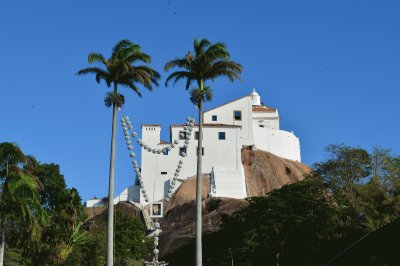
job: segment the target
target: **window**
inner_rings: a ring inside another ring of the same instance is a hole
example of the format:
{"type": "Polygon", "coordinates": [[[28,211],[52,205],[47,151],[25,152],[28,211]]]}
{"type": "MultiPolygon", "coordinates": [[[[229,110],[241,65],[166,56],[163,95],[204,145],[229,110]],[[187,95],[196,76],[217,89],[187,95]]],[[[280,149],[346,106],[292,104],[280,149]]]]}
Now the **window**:
{"type": "Polygon", "coordinates": [[[180,156],[183,152],[187,154],[187,151],[185,147],[180,147],[179,150],[179,154],[180,156]]]}
{"type": "Polygon", "coordinates": [[[198,140],[199,138],[199,131],[196,131],[195,134],[195,139],[198,140]]]}
{"type": "Polygon", "coordinates": [[[242,119],[241,115],[241,111],[234,111],[234,120],[237,121],[241,121],[242,119]]]}
{"type": "Polygon", "coordinates": [[[218,139],[221,140],[225,140],[226,138],[226,133],[224,132],[218,132],[218,139]]]}
{"type": "Polygon", "coordinates": [[[179,139],[182,140],[186,139],[187,137],[187,132],[185,131],[180,131],[179,134],[179,139]]]}
{"type": "MultiPolygon", "coordinates": [[[[196,156],[198,156],[198,147],[196,147],[196,156]]],[[[202,147],[202,156],[204,156],[204,147],[202,147]]]]}
{"type": "Polygon", "coordinates": [[[217,115],[212,115],[212,121],[217,121],[217,115]]]}
{"type": "Polygon", "coordinates": [[[161,172],[161,175],[167,175],[167,172],[161,172]]]}

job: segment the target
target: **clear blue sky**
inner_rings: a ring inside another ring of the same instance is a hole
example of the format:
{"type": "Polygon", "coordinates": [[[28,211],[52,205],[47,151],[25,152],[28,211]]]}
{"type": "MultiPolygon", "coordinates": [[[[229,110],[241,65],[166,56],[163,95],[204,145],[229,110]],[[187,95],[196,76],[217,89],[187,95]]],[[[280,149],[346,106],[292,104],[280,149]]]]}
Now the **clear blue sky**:
{"type": "MultiPolygon", "coordinates": [[[[390,148],[396,153],[400,153],[399,131],[400,67],[400,2],[387,0],[264,1],[203,0],[199,1],[178,0],[114,1],[33,1],[5,0],[0,2],[0,142],[13,141],[20,145],[24,152],[35,155],[41,162],[53,162],[59,164],[69,186],[78,188],[84,201],[93,196],[101,197],[107,195],[111,120],[111,109],[107,109],[102,102],[108,87],[96,83],[93,76],[79,77],[75,75],[78,70],[87,66],[87,54],[93,50],[109,57],[112,46],[118,41],[127,38],[138,44],[153,57],[153,67],[162,73],[161,86],[151,93],[144,90],[142,100],[123,87],[120,91],[126,95],[126,104],[120,114],[128,114],[139,132],[141,123],[158,123],[163,125],[162,137],[168,140],[168,124],[183,121],[188,115],[195,116],[197,111],[191,104],[183,84],[167,88],[163,85],[166,75],[163,71],[164,62],[178,56],[182,56],[191,49],[194,37],[207,37],[211,42],[221,41],[226,43],[233,59],[245,66],[241,82],[231,83],[223,79],[213,83],[214,100],[205,107],[210,108],[250,93],[252,88],[256,88],[265,104],[279,109],[282,129],[293,131],[300,137],[303,162],[310,164],[324,159],[324,147],[333,143],[343,143],[368,149],[375,145],[390,148]]],[[[116,194],[134,181],[134,174],[120,130],[118,136],[116,175],[116,194]]]]}

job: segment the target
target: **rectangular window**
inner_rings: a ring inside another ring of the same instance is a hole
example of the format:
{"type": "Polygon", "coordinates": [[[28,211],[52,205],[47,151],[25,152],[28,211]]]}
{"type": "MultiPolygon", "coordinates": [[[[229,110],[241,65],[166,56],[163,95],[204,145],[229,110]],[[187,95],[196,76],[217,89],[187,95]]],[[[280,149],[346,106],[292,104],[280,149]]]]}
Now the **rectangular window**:
{"type": "Polygon", "coordinates": [[[187,155],[187,151],[185,147],[180,147],[179,150],[179,155],[182,155],[182,153],[186,153],[187,155]]]}
{"type": "Polygon", "coordinates": [[[185,131],[180,131],[179,134],[179,139],[182,140],[186,139],[187,137],[187,132],[185,131]]]}
{"type": "Polygon", "coordinates": [[[218,139],[221,140],[225,140],[226,138],[226,133],[224,132],[218,132],[218,139]]]}
{"type": "Polygon", "coordinates": [[[212,121],[217,121],[217,115],[212,115],[212,121]]]}
{"type": "Polygon", "coordinates": [[[198,140],[199,138],[199,133],[197,130],[195,133],[195,139],[198,140]]]}
{"type": "Polygon", "coordinates": [[[237,121],[241,121],[242,120],[242,116],[241,111],[234,111],[234,120],[237,121]]]}
{"type": "MultiPolygon", "coordinates": [[[[198,147],[196,147],[196,156],[198,156],[198,147]]],[[[202,156],[204,156],[204,147],[202,147],[202,156]]]]}
{"type": "Polygon", "coordinates": [[[161,172],[161,175],[167,175],[167,172],[161,172]]]}

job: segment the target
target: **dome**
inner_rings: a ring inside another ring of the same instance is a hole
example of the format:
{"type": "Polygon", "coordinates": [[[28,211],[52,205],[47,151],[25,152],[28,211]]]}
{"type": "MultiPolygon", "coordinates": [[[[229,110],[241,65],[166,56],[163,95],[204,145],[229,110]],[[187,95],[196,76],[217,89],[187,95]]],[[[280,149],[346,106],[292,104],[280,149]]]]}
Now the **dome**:
{"type": "Polygon", "coordinates": [[[255,88],[253,88],[253,92],[250,94],[253,96],[258,96],[260,95],[256,92],[255,88]]]}
{"type": "Polygon", "coordinates": [[[255,88],[253,88],[253,92],[249,95],[252,97],[252,105],[261,105],[261,102],[259,94],[256,92],[255,88]]]}

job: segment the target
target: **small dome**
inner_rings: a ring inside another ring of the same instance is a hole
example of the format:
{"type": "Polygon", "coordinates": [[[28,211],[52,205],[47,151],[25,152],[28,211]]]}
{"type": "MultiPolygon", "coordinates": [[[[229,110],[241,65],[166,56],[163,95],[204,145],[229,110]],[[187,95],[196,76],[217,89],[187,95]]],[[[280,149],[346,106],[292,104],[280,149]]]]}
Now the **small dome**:
{"type": "Polygon", "coordinates": [[[250,94],[253,96],[258,96],[260,95],[256,92],[255,88],[253,88],[253,92],[250,94]]]}
{"type": "Polygon", "coordinates": [[[256,92],[255,88],[253,88],[253,92],[249,95],[252,97],[252,105],[261,105],[261,102],[259,94],[256,92]]]}

